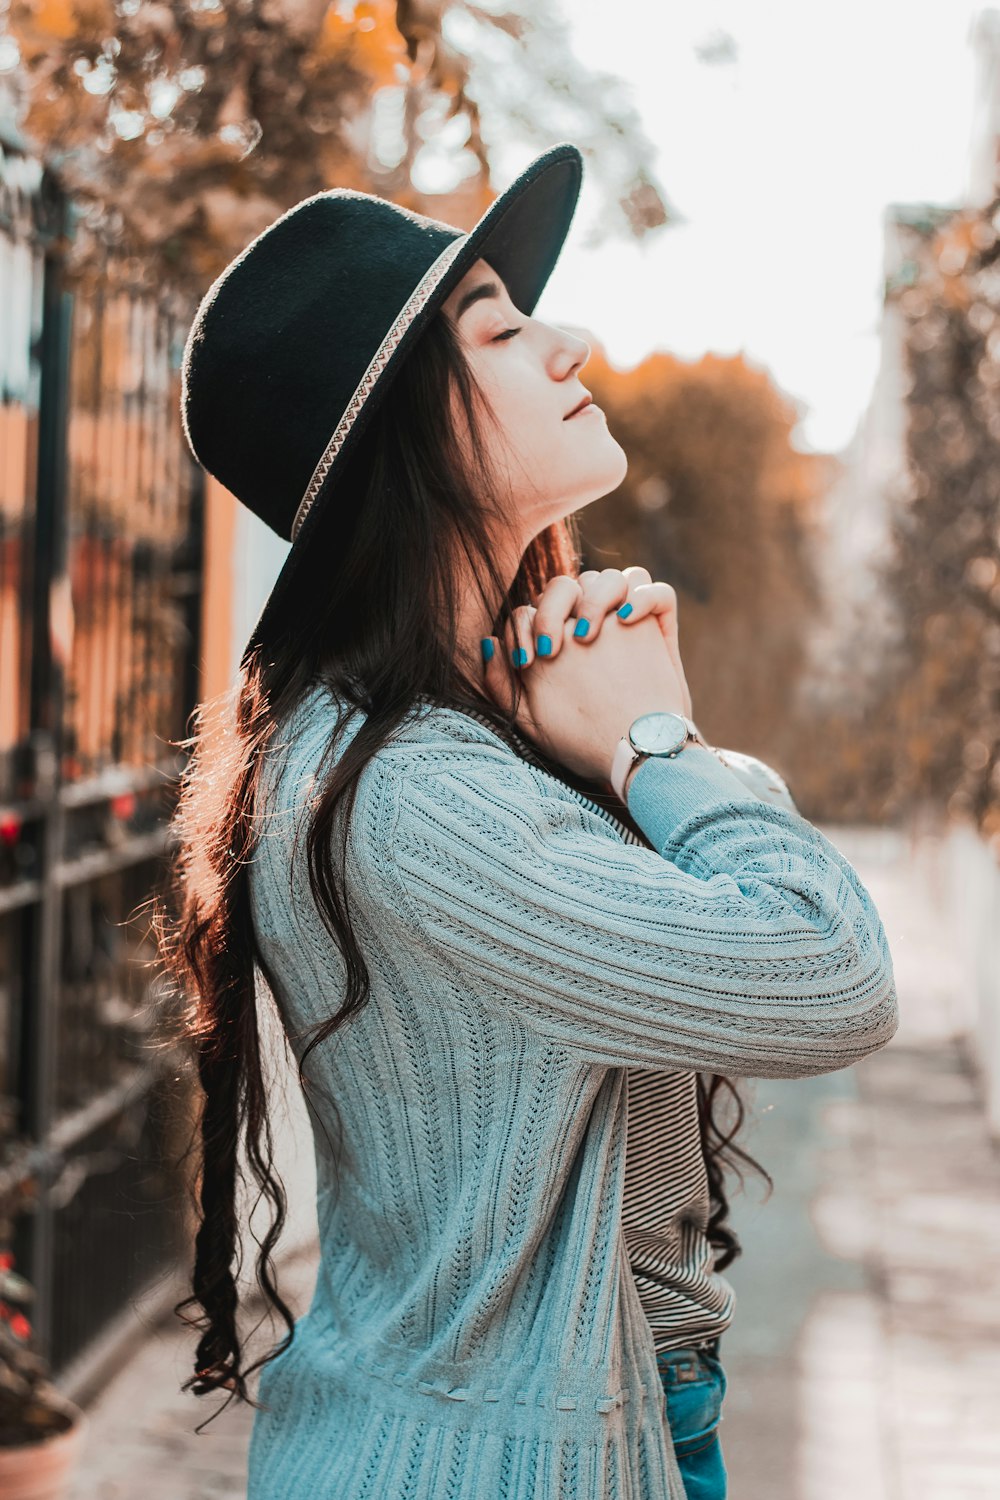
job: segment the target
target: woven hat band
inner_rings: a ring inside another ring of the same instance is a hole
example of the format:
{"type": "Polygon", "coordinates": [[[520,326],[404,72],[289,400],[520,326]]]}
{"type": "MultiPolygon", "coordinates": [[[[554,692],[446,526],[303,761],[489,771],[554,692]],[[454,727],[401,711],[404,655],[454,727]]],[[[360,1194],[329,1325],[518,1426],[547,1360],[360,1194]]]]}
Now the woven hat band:
{"type": "Polygon", "coordinates": [[[321,456],[297,509],[291,528],[291,538],[293,542],[354,422],[404,334],[454,260],[469,236],[462,234],[448,244],[426,271],[394,320],[369,364],[321,456]]]}

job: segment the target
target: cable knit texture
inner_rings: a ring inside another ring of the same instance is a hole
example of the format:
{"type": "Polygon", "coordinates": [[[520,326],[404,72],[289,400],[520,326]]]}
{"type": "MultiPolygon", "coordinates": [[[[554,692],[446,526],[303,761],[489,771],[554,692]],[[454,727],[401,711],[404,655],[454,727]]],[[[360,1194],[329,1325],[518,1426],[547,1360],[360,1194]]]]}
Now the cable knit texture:
{"type": "MultiPolygon", "coordinates": [[[[249,1456],[249,1500],[686,1500],[665,1414],[653,1335],[631,1270],[623,1225],[630,1069],[796,1078],[840,1069],[887,1043],[899,1022],[891,959],[877,909],[850,863],[790,805],[766,800],[734,769],[700,746],[641,763],[628,788],[628,810],[650,845],[629,843],[607,817],[472,716],[427,703],[363,769],[346,844],[347,900],[373,982],[369,1004],[307,1060],[316,1159],[320,1257],[315,1296],[288,1349],[263,1367],[249,1456]]],[[[251,886],[254,920],[293,1049],[300,1056],[310,1029],[341,1006],[345,966],[310,893],[303,830],[323,773],[337,705],[317,686],[303,698],[273,746],[251,886]]]]}

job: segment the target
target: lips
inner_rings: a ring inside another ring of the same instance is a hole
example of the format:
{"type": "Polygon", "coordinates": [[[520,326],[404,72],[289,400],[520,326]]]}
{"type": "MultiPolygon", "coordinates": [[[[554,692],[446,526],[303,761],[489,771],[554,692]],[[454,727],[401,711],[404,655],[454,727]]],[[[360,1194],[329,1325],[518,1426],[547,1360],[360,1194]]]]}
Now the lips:
{"type": "Polygon", "coordinates": [[[592,403],[592,397],[590,393],[586,393],[579,403],[570,411],[563,420],[567,420],[592,403]]]}

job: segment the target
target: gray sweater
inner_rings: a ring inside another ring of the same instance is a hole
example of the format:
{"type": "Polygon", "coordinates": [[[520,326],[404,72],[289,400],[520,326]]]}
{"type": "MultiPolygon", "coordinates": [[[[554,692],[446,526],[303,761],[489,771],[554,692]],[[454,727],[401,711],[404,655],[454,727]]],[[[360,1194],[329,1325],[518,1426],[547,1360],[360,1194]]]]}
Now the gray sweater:
{"type": "MultiPolygon", "coordinates": [[[[675,760],[647,759],[631,780],[627,808],[652,847],[628,843],[610,822],[471,716],[429,705],[364,768],[346,847],[347,897],[373,982],[370,1002],[310,1058],[321,1256],[315,1295],[289,1349],[263,1367],[249,1459],[249,1500],[684,1500],[650,1330],[631,1270],[622,1226],[629,1069],[798,1078],[843,1068],[888,1042],[899,1022],[891,959],[880,918],[861,879],[828,839],[790,807],[765,800],[707,749],[689,745],[675,760]]],[[[254,918],[294,1050],[304,1047],[303,1030],[340,1007],[344,963],[310,896],[301,828],[335,710],[323,689],[311,689],[280,734],[251,882],[254,918]]]]}

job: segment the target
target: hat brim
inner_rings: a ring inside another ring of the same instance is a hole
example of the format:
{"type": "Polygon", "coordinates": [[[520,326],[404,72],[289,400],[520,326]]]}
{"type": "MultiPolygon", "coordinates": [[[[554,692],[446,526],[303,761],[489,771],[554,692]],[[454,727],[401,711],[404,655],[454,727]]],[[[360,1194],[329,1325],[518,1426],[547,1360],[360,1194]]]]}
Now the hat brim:
{"type": "Polygon", "coordinates": [[[583,157],[573,143],[561,142],[537,156],[491,204],[468,235],[446,272],[406,329],[363,405],[299,529],[241,655],[241,668],[256,647],[274,639],[293,622],[287,605],[296,597],[300,614],[303,600],[296,587],[306,581],[305,567],[333,507],[329,502],[346,475],[352,454],[416,339],[475,261],[484,257],[502,278],[516,307],[530,316],[558,259],[575,211],[582,180],[583,157]]]}

